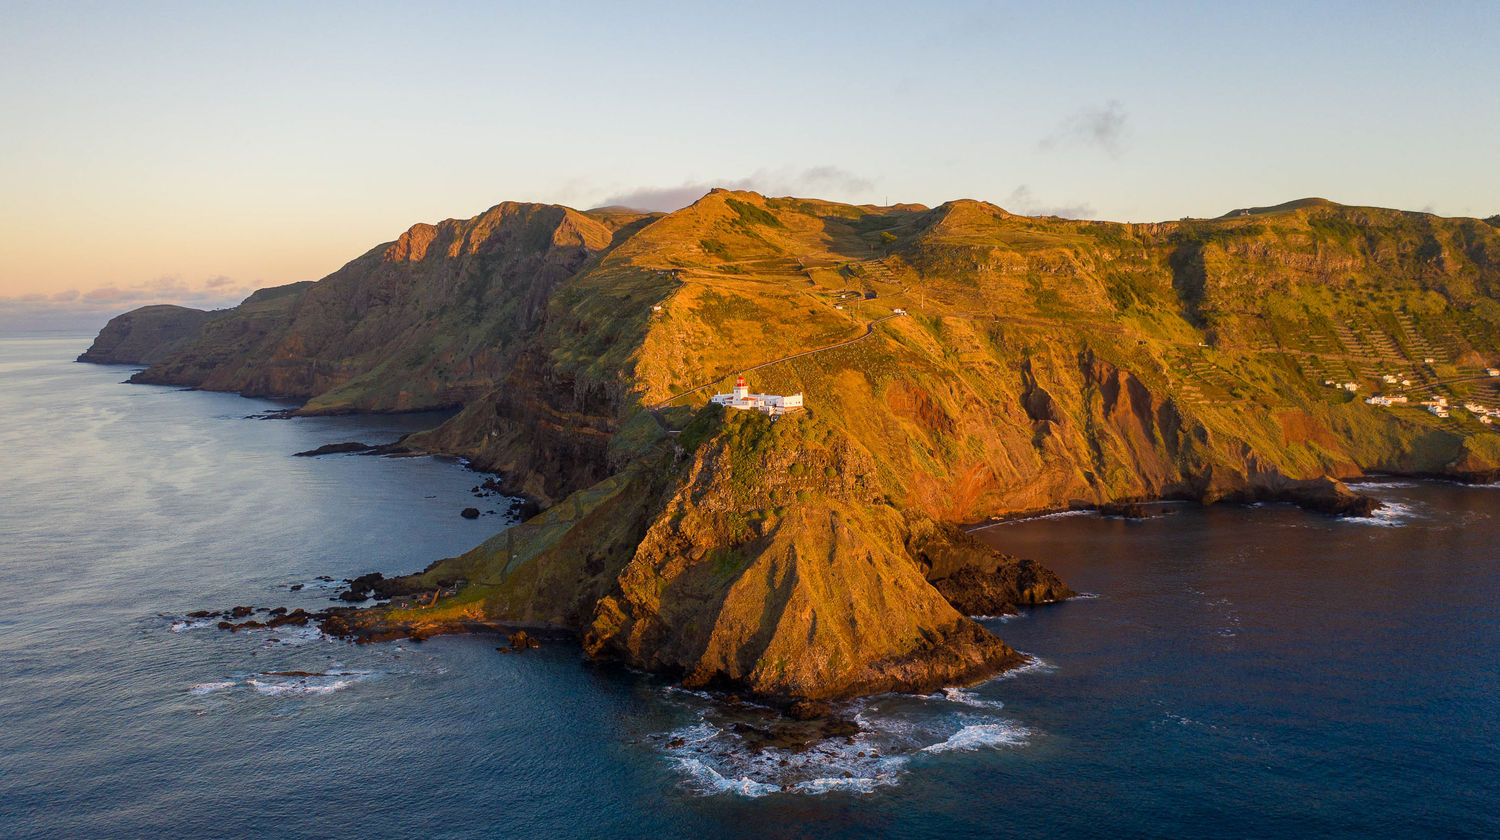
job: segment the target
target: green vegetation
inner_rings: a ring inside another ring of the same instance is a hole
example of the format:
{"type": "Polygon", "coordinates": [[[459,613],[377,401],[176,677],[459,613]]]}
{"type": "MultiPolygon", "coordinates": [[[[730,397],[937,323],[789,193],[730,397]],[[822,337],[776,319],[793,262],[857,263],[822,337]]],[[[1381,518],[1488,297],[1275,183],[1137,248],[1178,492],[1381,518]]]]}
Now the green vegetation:
{"type": "Polygon", "coordinates": [[[466,406],[452,421],[407,443],[471,458],[547,508],[519,528],[425,574],[470,585],[426,614],[559,623],[583,633],[586,647],[705,682],[719,679],[791,694],[874,689],[865,670],[921,660],[936,638],[952,646],[962,620],[917,573],[909,545],[922,529],[1068,505],[1169,496],[1210,500],[1275,495],[1297,481],[1378,471],[1484,477],[1500,468],[1500,435],[1461,409],[1439,419],[1414,404],[1432,394],[1500,409],[1500,391],[1484,369],[1500,364],[1500,232],[1491,224],[1306,200],[1212,220],[1130,225],[1015,216],[977,201],[878,210],[718,191],[674,215],[628,218],[508,204],[473,220],[418,227],[315,285],[258,296],[235,312],[207,321],[148,371],[146,379],[302,397],[311,411],[466,406]],[[755,391],[805,394],[806,411],[779,419],[704,405],[743,370],[755,391]],[[1366,395],[1401,392],[1413,403],[1387,408],[1364,403],[1366,395]]]}
{"type": "Polygon", "coordinates": [[[767,210],[749,203],[734,199],[728,199],[726,203],[730,209],[734,211],[741,225],[760,225],[775,228],[784,228],[783,223],[774,215],[767,210]]]}

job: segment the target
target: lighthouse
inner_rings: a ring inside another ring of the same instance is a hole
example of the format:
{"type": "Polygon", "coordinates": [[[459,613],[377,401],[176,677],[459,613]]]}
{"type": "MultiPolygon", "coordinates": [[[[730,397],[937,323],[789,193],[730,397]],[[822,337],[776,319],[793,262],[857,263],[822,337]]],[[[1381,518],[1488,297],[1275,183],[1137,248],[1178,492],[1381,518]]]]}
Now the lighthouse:
{"type": "Polygon", "coordinates": [[[774,417],[803,409],[803,395],[799,393],[790,395],[751,394],[744,376],[740,374],[736,379],[732,393],[715,395],[710,398],[710,402],[727,408],[743,410],[756,410],[774,417]]]}

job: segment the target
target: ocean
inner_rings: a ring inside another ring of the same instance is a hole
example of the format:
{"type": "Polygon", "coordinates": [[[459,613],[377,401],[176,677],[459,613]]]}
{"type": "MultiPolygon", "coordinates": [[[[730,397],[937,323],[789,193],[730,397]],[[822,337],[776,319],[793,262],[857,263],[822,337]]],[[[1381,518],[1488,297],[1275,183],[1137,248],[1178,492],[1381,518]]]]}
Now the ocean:
{"type": "Polygon", "coordinates": [[[1341,521],[1283,506],[1166,506],[1171,515],[1140,522],[1070,514],[995,525],[979,533],[1004,551],[1041,560],[1088,597],[984,622],[1037,664],[972,688],[864,699],[848,707],[861,731],[801,750],[745,751],[736,729],[768,720],[752,703],[734,707],[619,666],[588,661],[564,638],[519,656],[497,653],[500,638],[474,636],[356,646],[295,628],[227,633],[187,613],[235,606],[324,608],[347,576],[406,573],[465,550],[507,526],[505,499],[472,495],[481,478],[453,460],[342,455],[297,459],[291,453],[346,439],[378,444],[441,419],[435,415],[257,419],[283,405],[231,395],[122,384],[132,369],[71,363],[90,336],[0,337],[0,838],[277,837],[585,838],[1324,837],[1475,838],[1500,836],[1500,491],[1433,482],[1384,482],[1367,488],[1389,504],[1374,521],[1341,521]],[[490,512],[471,522],[458,516],[470,504],[490,512]]]}

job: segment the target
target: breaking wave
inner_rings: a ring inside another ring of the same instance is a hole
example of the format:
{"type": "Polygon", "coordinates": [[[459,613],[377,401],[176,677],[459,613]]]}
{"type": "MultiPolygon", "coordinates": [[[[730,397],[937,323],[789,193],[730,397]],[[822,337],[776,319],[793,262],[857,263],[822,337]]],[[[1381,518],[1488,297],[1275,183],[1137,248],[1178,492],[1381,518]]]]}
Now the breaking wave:
{"type": "Polygon", "coordinates": [[[1419,517],[1412,504],[1386,500],[1382,500],[1382,505],[1367,517],[1341,517],[1339,521],[1354,524],[1359,524],[1386,527],[1400,527],[1419,517]]]}
{"type": "Polygon", "coordinates": [[[930,696],[958,704],[975,708],[999,710],[1004,707],[1003,702],[998,700],[987,700],[979,697],[971,690],[951,687],[942,689],[940,694],[930,696]]]}
{"type": "Polygon", "coordinates": [[[330,674],[288,675],[264,674],[246,680],[246,684],[262,694],[271,695],[288,695],[293,696],[327,694],[342,690],[368,676],[371,672],[339,672],[330,674]],[[270,679],[285,676],[281,679],[270,679]]]}
{"type": "Polygon", "coordinates": [[[922,752],[935,753],[953,751],[972,751],[984,748],[1024,745],[1030,732],[1022,726],[1006,723],[967,725],[946,740],[923,748],[922,752]]]}
{"type": "MultiPolygon", "coordinates": [[[[871,794],[885,786],[896,786],[926,756],[1025,746],[1033,731],[999,714],[1004,705],[1000,700],[983,698],[968,688],[949,688],[931,695],[886,695],[854,701],[835,711],[836,726],[826,721],[791,721],[768,709],[751,708],[739,703],[728,707],[691,691],[667,691],[676,700],[696,701],[696,719],[673,730],[645,737],[682,776],[682,788],[703,797],[724,794],[753,798],[778,793],[817,795],[832,793],[871,794]]],[[[1051,667],[1037,661],[1029,669],[1051,667]]]]}

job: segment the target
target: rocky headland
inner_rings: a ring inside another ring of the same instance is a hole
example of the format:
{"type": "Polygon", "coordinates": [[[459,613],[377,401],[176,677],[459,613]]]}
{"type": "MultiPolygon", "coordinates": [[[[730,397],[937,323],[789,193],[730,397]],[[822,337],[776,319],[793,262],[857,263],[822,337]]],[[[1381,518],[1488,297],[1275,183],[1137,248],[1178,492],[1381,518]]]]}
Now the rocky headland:
{"type": "Polygon", "coordinates": [[[134,380],[295,399],[305,414],[461,407],[443,426],[399,441],[400,451],[453,454],[496,476],[486,487],[527,498],[532,515],[467,553],[397,579],[365,579],[349,596],[389,598],[384,607],[337,609],[319,617],[327,631],[361,640],[475,631],[566,630],[591,654],[674,675],[687,685],[810,700],[974,682],[1025,660],[972,618],[1065,599],[1073,593],[1042,564],[988,549],[959,526],[1032,512],[1087,507],[1137,519],[1151,500],[1288,501],[1331,515],[1369,515],[1376,504],[1343,483],[1374,473],[1484,480],[1500,470],[1500,437],[1478,418],[1500,403],[1487,368],[1500,363],[1500,232],[1494,223],[1308,200],[1205,220],[1133,225],[1017,216],[983,202],[871,207],[718,190],[672,215],[506,203],[472,219],[416,226],[320,281],[262,290],[228,313],[138,310],[113,320],[82,360],[150,362],[134,380]],[[806,409],[777,419],[707,404],[743,370],[759,392],[804,395],[806,409]],[[1366,404],[1369,393],[1410,396],[1399,407],[1366,404]],[[1418,404],[1441,396],[1455,408],[1446,418],[1418,404]]]}

